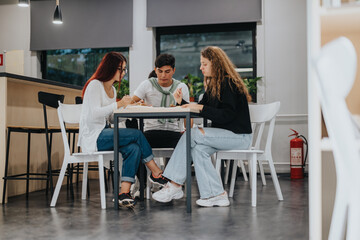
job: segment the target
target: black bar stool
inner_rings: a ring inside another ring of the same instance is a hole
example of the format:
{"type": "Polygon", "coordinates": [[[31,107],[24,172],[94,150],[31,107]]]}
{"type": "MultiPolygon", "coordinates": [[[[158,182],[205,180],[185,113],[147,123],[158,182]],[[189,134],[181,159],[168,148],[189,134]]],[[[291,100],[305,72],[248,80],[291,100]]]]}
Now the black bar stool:
{"type": "Polygon", "coordinates": [[[42,92],[38,92],[38,101],[43,105],[43,109],[44,117],[45,127],[23,126],[8,126],[7,129],[8,133],[7,138],[6,154],[4,179],[3,194],[3,205],[5,202],[6,188],[7,184],[7,180],[26,180],[26,198],[28,198],[29,188],[29,180],[47,180],[46,194],[48,194],[48,188],[50,184],[51,193],[53,193],[52,173],[53,173],[51,165],[51,156],[52,134],[56,132],[61,132],[59,127],[48,127],[47,117],[46,106],[57,108],[58,106],[58,101],[63,102],[64,98],[64,95],[60,95],[42,92]],[[10,149],[11,132],[27,133],[28,138],[27,147],[27,164],[26,173],[17,174],[8,176],[8,172],[10,149]],[[31,134],[45,134],[46,138],[46,144],[48,163],[48,169],[46,173],[36,173],[30,172],[30,166],[31,134]]]}

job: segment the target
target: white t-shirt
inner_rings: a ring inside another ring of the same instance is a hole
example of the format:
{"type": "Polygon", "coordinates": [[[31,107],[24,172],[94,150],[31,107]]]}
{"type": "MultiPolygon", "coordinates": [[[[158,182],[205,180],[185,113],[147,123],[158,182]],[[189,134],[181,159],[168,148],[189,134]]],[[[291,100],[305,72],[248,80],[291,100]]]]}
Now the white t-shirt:
{"type": "Polygon", "coordinates": [[[113,115],[113,111],[117,109],[116,96],[116,91],[114,87],[112,87],[114,92],[114,98],[109,98],[105,91],[104,87],[102,82],[98,80],[92,80],[88,85],[85,92],[83,100],[82,111],[80,116],[79,129],[78,146],[80,146],[83,152],[90,152],[97,151],[97,144],[96,142],[98,137],[101,132],[105,127],[107,121],[113,115]]]}
{"type": "MultiPolygon", "coordinates": [[[[148,80],[144,80],[135,91],[134,95],[143,100],[145,103],[154,107],[160,107],[162,98],[162,93],[152,86],[151,82],[148,80]]],[[[165,123],[161,123],[156,119],[149,119],[144,122],[144,131],[153,130],[166,130],[175,131],[179,132],[183,130],[180,122],[178,119],[173,122],[165,121],[165,123]]],[[[180,83],[177,88],[182,88],[183,99],[189,103],[189,92],[188,88],[185,83],[180,83]]],[[[170,86],[161,88],[167,91],[172,87],[170,86]]],[[[167,97],[167,105],[169,105],[170,97],[167,97]]]]}

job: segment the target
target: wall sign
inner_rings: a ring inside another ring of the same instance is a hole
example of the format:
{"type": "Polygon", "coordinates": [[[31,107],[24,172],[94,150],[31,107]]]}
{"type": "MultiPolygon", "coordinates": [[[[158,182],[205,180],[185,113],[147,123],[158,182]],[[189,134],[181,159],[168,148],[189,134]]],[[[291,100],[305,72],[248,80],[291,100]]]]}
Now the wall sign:
{"type": "Polygon", "coordinates": [[[3,66],[3,54],[0,54],[0,66],[3,66]]]}

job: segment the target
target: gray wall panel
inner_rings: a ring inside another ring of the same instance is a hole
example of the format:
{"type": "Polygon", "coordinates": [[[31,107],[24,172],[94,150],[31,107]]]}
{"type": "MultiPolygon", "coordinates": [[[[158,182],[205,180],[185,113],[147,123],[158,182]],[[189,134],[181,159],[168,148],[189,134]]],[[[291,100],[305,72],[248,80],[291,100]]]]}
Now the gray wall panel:
{"type": "Polygon", "coordinates": [[[133,0],[60,0],[60,6],[64,23],[61,25],[52,24],[52,20],[55,8],[55,1],[31,1],[31,33],[30,50],[72,49],[83,48],[128,47],[132,45],[133,11],[133,0]]]}
{"type": "Polygon", "coordinates": [[[152,27],[177,26],[186,25],[213,24],[224,23],[255,22],[260,21],[262,17],[261,12],[261,0],[180,0],[147,0],[147,26],[152,27]]]}

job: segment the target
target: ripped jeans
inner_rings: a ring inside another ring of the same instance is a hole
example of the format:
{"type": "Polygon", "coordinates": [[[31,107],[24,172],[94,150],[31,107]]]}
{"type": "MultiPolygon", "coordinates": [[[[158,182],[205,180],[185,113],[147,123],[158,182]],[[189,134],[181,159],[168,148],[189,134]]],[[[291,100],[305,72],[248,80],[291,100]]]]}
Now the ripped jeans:
{"type": "MultiPolygon", "coordinates": [[[[236,134],[228,130],[217,128],[201,128],[205,131],[202,133],[199,128],[191,128],[191,154],[195,169],[196,177],[201,198],[207,198],[216,196],[222,194],[224,190],[221,180],[211,160],[211,155],[217,151],[222,150],[241,150],[248,149],[251,143],[252,134],[236,134]]],[[[182,186],[186,179],[186,134],[183,134],[178,143],[169,161],[163,174],[163,176],[182,186]]]]}

